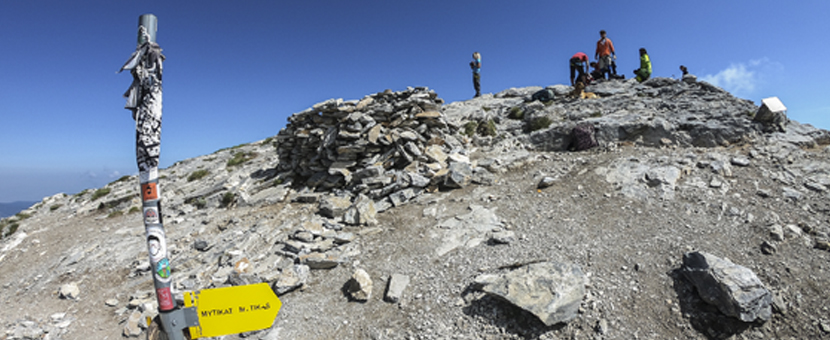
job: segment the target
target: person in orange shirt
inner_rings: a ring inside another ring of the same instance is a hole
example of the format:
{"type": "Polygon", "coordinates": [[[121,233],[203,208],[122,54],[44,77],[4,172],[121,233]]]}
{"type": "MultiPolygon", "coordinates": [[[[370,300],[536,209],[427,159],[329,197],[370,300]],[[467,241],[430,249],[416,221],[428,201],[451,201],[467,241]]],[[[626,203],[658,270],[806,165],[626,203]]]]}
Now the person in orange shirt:
{"type": "Polygon", "coordinates": [[[604,79],[607,72],[608,74],[608,78],[612,78],[617,75],[615,62],[616,56],[614,46],[611,40],[607,38],[605,30],[601,30],[600,33],[601,38],[597,43],[595,55],[595,59],[598,60],[598,64],[604,79]]]}

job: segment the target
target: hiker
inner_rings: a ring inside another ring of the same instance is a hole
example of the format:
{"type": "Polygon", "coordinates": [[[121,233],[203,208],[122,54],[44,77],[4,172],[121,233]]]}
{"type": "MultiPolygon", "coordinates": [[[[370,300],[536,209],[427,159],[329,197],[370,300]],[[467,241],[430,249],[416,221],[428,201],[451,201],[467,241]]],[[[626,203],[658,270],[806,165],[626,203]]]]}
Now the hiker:
{"type": "Polygon", "coordinates": [[[600,33],[601,39],[597,41],[595,56],[595,58],[598,62],[599,69],[602,73],[602,77],[605,78],[605,74],[608,73],[608,79],[613,79],[616,74],[616,65],[614,61],[616,57],[614,46],[611,40],[607,38],[605,30],[601,30],[600,33]]]}
{"type": "Polygon", "coordinates": [[[697,82],[697,77],[689,73],[687,67],[681,64],[680,69],[682,72],[681,80],[684,82],[688,84],[692,84],[697,82]]]}
{"type": "Polygon", "coordinates": [[[583,83],[584,82],[588,73],[588,56],[582,52],[578,52],[570,58],[570,82],[573,87],[575,83],[575,72],[578,71],[578,79],[583,79],[583,83]]]}
{"type": "Polygon", "coordinates": [[[596,62],[591,62],[590,65],[593,70],[592,70],[590,74],[593,79],[598,79],[603,78],[603,73],[601,69],[599,68],[599,64],[596,62]]]}
{"type": "Polygon", "coordinates": [[[473,82],[474,88],[476,92],[474,98],[481,96],[480,89],[480,80],[481,60],[481,56],[479,52],[474,52],[472,56],[473,60],[469,64],[473,72],[473,82]]]}
{"type": "Polygon", "coordinates": [[[652,65],[649,57],[645,48],[639,48],[640,60],[640,68],[635,70],[634,69],[634,73],[638,82],[642,82],[648,79],[652,72],[652,65]]]}

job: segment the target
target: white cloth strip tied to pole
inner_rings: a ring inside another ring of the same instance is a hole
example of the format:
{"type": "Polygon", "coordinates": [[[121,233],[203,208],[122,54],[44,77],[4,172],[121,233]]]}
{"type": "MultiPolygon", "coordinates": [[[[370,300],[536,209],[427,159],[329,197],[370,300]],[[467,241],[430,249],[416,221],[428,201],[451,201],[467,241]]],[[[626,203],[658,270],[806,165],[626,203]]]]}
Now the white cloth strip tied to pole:
{"type": "MultiPolygon", "coordinates": [[[[146,172],[158,167],[158,159],[160,152],[160,144],[162,109],[162,84],[163,62],[165,58],[159,45],[151,40],[139,45],[119,72],[125,70],[130,70],[133,77],[133,83],[124,95],[127,99],[125,108],[131,110],[133,118],[136,122],[136,133],[137,161],[140,172],[146,172]]],[[[144,31],[143,25],[139,31],[144,31]]]]}

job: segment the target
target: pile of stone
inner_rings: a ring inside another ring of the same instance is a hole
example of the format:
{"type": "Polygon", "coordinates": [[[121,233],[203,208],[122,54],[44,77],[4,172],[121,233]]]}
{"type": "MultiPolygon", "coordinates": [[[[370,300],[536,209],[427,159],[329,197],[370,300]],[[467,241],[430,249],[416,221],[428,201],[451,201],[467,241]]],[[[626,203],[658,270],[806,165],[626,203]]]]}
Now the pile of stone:
{"type": "Polygon", "coordinates": [[[331,99],[288,117],[289,124],[278,133],[279,171],[283,177],[292,178],[296,184],[302,184],[317,191],[331,191],[344,188],[350,198],[364,195],[376,201],[385,201],[394,206],[409,200],[427,188],[441,186],[460,187],[471,183],[474,170],[461,141],[455,137],[458,127],[446,120],[442,112],[442,101],[435,92],[424,87],[410,88],[404,91],[396,92],[388,90],[356,100],[331,99]]]}

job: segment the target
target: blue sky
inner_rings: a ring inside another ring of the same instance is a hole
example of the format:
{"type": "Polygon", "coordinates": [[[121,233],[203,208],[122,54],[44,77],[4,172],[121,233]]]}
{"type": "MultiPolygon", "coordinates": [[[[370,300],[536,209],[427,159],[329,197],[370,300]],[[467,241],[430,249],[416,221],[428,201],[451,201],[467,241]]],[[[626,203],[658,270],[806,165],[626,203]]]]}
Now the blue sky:
{"type": "Polygon", "coordinates": [[[482,53],[482,92],[493,93],[512,87],[539,86],[568,83],[567,59],[578,50],[593,56],[599,29],[605,29],[617,48],[619,70],[629,77],[638,64],[637,49],[646,46],[652,59],[655,77],[679,76],[678,65],[685,64],[692,73],[755,103],[768,96],[778,96],[787,107],[791,119],[830,129],[830,71],[827,66],[830,1],[605,1],[583,2],[549,1],[112,1],[41,1],[5,0],[0,3],[0,123],[0,202],[35,200],[60,192],[71,193],[102,186],[124,175],[135,174],[134,124],[121,96],[132,82],[129,73],[115,74],[135,48],[138,16],[153,12],[159,19],[158,42],[166,54],[161,165],[166,168],[175,162],[276,135],[289,115],[329,98],[357,99],[387,89],[402,90],[409,86],[428,86],[448,102],[468,99],[474,94],[468,62],[473,51],[482,53]]]}

